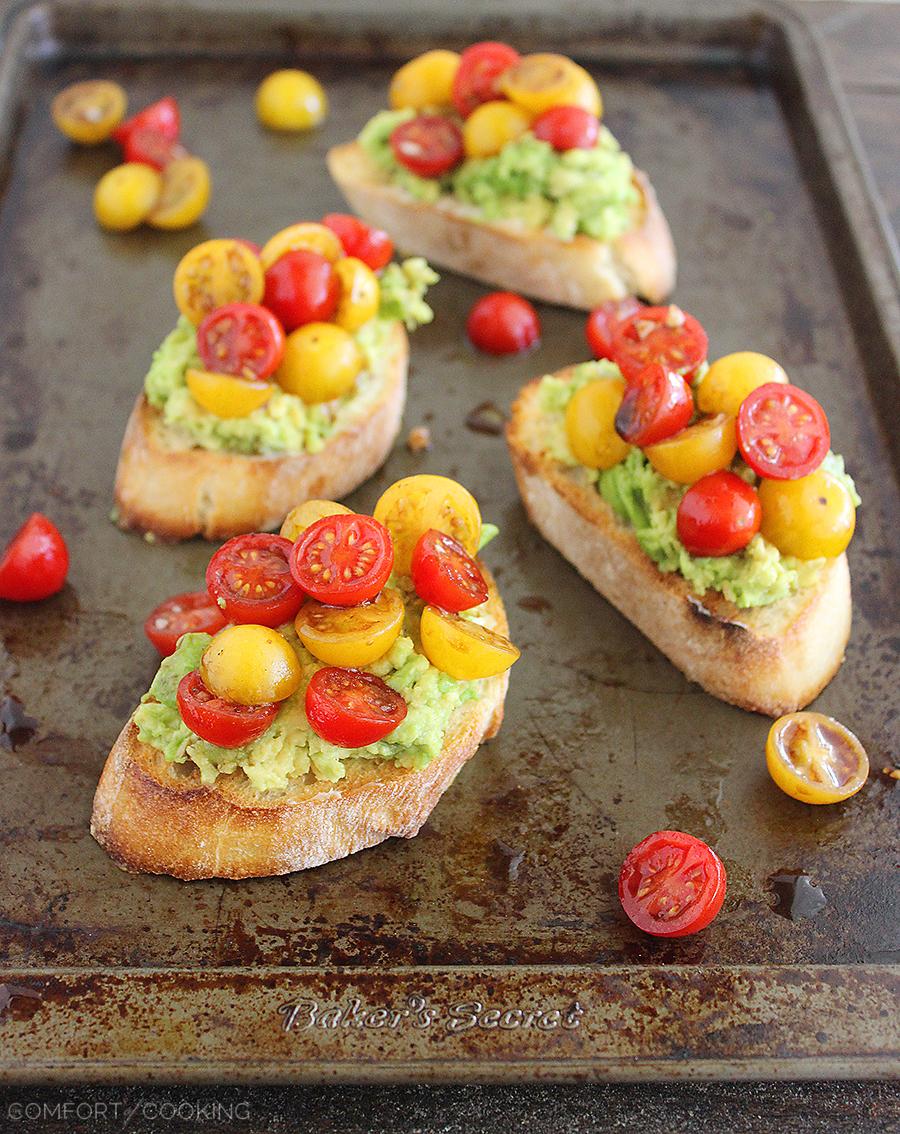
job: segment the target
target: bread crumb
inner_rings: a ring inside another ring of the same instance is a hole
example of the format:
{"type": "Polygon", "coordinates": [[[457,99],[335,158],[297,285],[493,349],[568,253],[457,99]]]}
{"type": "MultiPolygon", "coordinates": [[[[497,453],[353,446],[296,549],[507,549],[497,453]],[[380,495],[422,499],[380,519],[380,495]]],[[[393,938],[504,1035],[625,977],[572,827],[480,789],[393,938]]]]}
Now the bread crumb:
{"type": "Polygon", "coordinates": [[[417,453],[429,450],[431,447],[431,436],[430,429],[426,426],[418,426],[411,429],[407,438],[407,447],[413,453],[417,453]]]}

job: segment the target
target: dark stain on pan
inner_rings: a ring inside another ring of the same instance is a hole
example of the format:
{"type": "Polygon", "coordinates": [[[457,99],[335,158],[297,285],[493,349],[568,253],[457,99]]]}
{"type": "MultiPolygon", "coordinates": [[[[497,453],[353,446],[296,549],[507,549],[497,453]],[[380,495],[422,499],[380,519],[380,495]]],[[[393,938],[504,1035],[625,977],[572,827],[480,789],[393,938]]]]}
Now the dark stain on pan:
{"type": "Polygon", "coordinates": [[[770,877],[769,882],[771,890],[775,897],[774,911],[793,921],[814,917],[829,904],[821,886],[814,883],[809,875],[800,870],[778,871],[770,877]]]}
{"type": "Polygon", "coordinates": [[[23,703],[16,697],[7,693],[0,700],[0,748],[10,751],[15,751],[29,742],[37,732],[38,721],[26,712],[23,703]]]}
{"type": "Polygon", "coordinates": [[[508,416],[493,401],[484,401],[471,410],[466,417],[465,424],[470,431],[493,436],[498,436],[502,434],[508,416]]]}

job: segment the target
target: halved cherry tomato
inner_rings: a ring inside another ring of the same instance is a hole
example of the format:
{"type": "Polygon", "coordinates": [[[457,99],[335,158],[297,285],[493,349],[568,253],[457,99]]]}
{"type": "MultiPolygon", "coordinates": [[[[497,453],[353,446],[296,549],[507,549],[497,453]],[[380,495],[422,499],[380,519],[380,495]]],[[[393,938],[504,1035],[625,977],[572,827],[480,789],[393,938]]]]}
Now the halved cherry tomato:
{"type": "Polygon", "coordinates": [[[706,356],[708,344],[706,332],[695,318],[674,305],[652,307],[640,306],[638,310],[621,322],[613,334],[612,355],[627,381],[635,379],[649,363],[659,363],[690,381],[706,356]]]}
{"type": "Polygon", "coordinates": [[[518,64],[504,72],[499,81],[500,91],[506,96],[532,113],[538,115],[556,106],[579,106],[599,118],[602,111],[602,102],[596,84],[588,72],[568,57],[551,53],[539,53],[524,56],[518,64]]]}
{"type": "Polygon", "coordinates": [[[604,302],[590,313],[586,323],[585,334],[593,355],[596,359],[613,360],[613,344],[615,331],[619,324],[641,309],[643,305],[632,296],[621,300],[612,300],[604,302]]]}
{"type": "Polygon", "coordinates": [[[289,332],[305,324],[330,320],[336,311],[340,296],[340,283],[331,262],[319,253],[304,248],[286,252],[265,271],[264,303],[280,320],[285,330],[289,332]]]}
{"type": "Polygon", "coordinates": [[[161,192],[156,204],[147,216],[148,223],[155,228],[169,231],[180,230],[196,223],[204,212],[209,202],[211,191],[211,179],[208,165],[202,159],[190,156],[172,158],[163,170],[161,192]]]}
{"type": "Polygon", "coordinates": [[[460,56],[456,52],[435,48],[410,60],[396,71],[391,80],[389,91],[389,103],[392,109],[408,109],[421,110],[451,105],[454,80],[460,65],[460,56]]]}
{"type": "Polygon", "coordinates": [[[177,689],[177,703],[182,720],[191,731],[207,742],[223,748],[237,748],[259,738],[273,722],[279,707],[275,704],[253,706],[240,704],[217,697],[205,685],[198,671],[194,670],[187,674],[180,682],[177,689]]]}
{"type": "Polygon", "coordinates": [[[112,231],[130,231],[147,219],[159,199],[162,188],[161,175],[155,170],[141,163],[123,163],[106,172],[99,180],[94,191],[93,206],[96,219],[102,227],[112,231]]]}
{"type": "Polygon", "coordinates": [[[308,500],[295,507],[289,512],[282,525],[280,531],[281,536],[293,542],[313,523],[327,516],[342,514],[351,514],[352,510],[336,502],[323,500],[308,500]]]}
{"type": "Polygon", "coordinates": [[[195,326],[211,311],[232,302],[259,303],[266,288],[260,259],[242,242],[232,239],[214,239],[197,244],[180,261],[174,274],[173,287],[175,302],[179,309],[195,326]]]}
{"type": "Polygon", "coordinates": [[[770,730],[766,744],[766,758],[769,774],[780,789],[795,799],[810,804],[830,804],[848,799],[862,788],[869,774],[869,761],[864,748],[856,736],[837,720],[816,712],[805,711],[788,714],[775,721],[770,730]]]}
{"type": "Polygon", "coordinates": [[[461,485],[449,478],[427,474],[420,474],[400,479],[388,488],[375,505],[374,515],[389,531],[393,541],[395,569],[402,574],[409,574],[414,548],[421,535],[429,529],[436,529],[452,536],[459,541],[470,556],[476,554],[481,534],[481,515],[475,498],[461,485]]]}
{"type": "Polygon", "coordinates": [[[637,928],[657,937],[680,937],[695,933],[707,927],[720,911],[725,896],[727,881],[724,865],[714,851],[699,839],[680,831],[657,831],[638,843],[627,855],[620,874],[618,892],[625,913],[637,928]]]}
{"type": "Polygon", "coordinates": [[[68,548],[58,528],[43,514],[36,512],[30,515],[8,544],[0,561],[0,598],[17,602],[29,602],[42,600],[60,591],[65,583],[69,562],[68,548]]]}
{"type": "Polygon", "coordinates": [[[760,353],[749,351],[740,351],[722,357],[712,362],[696,389],[696,401],[701,412],[710,414],[723,413],[736,416],[744,399],[755,389],[768,383],[787,384],[788,378],[782,367],[774,360],[760,353]]]}
{"type": "Polygon", "coordinates": [[[807,476],[817,469],[827,455],[830,444],[830,429],[824,410],[813,396],[791,384],[769,383],[753,390],[742,402],[737,419],[737,436],[741,454],[748,465],[761,477],[779,480],[790,480],[807,476]]]}
{"type": "Polygon", "coordinates": [[[393,243],[386,231],[370,226],[356,217],[348,214],[330,213],[322,218],[322,224],[331,229],[338,236],[346,256],[361,260],[376,272],[385,267],[390,261],[393,255],[393,243]]]}
{"type": "Polygon", "coordinates": [[[157,606],[148,616],[144,624],[144,630],[148,639],[164,658],[175,652],[178,640],[185,633],[203,632],[213,635],[226,626],[226,617],[207,590],[174,595],[157,606]]]}
{"type": "Polygon", "coordinates": [[[497,355],[517,353],[529,349],[539,342],[541,330],[539,317],[534,307],[526,300],[515,293],[497,291],[484,296],[473,305],[467,320],[467,333],[474,346],[483,351],[497,355]]]}
{"type": "Polygon", "coordinates": [[[593,149],[596,145],[599,134],[599,119],[589,111],[580,106],[555,106],[544,112],[535,120],[531,128],[536,137],[549,143],[556,151],[563,152],[574,149],[593,149]]]}
{"type": "Polygon", "coordinates": [[[132,133],[137,130],[149,129],[173,141],[178,140],[181,124],[179,107],[175,98],[168,96],[149,105],[119,125],[112,133],[112,137],[124,147],[132,133]]]}
{"type": "Polygon", "coordinates": [[[632,447],[617,434],[615,426],[616,418],[626,387],[623,378],[599,380],[587,383],[571,399],[566,409],[565,421],[567,438],[573,454],[578,461],[589,468],[608,469],[623,461],[632,447]]]}
{"type": "Polygon", "coordinates": [[[687,490],[678,507],[676,520],[678,537],[691,555],[719,557],[732,554],[744,548],[759,530],[761,518],[761,505],[756,490],[733,472],[720,470],[700,479],[687,490]]]}
{"type": "Polygon", "coordinates": [[[499,675],[511,667],[520,656],[520,651],[503,635],[432,605],[427,605],[422,612],[420,631],[422,651],[435,667],[457,680],[476,680],[499,675]]]}
{"type": "Polygon", "coordinates": [[[306,691],[306,714],[310,726],[317,735],[327,742],[345,748],[365,747],[386,737],[405,719],[408,709],[404,698],[392,689],[379,677],[366,671],[333,667],[317,670],[311,679],[306,691]]]}
{"type": "Polygon", "coordinates": [[[216,309],[204,318],[197,330],[197,348],[205,366],[210,370],[247,379],[265,380],[276,371],[283,357],[285,337],[281,324],[269,309],[259,304],[231,303],[216,309]]]}
{"type": "Polygon", "coordinates": [[[347,256],[337,262],[333,268],[339,282],[340,296],[334,320],[341,327],[350,332],[357,330],[377,315],[380,304],[380,287],[378,279],[370,267],[358,258],[347,256]]]}
{"type": "Polygon", "coordinates": [[[306,602],[295,618],[295,628],[299,638],[312,655],[325,664],[348,667],[359,667],[368,665],[380,658],[390,650],[400,633],[404,619],[404,601],[399,591],[386,586],[372,601],[351,607],[331,606],[311,600],[306,602]]]}
{"type": "Polygon", "coordinates": [[[278,535],[252,533],[231,538],[213,555],[207,568],[206,579],[207,587],[230,622],[258,624],[274,628],[293,620],[305,597],[293,579],[289,562],[292,544],[278,535]]]}
{"type": "Polygon", "coordinates": [[[189,367],[185,375],[187,387],[195,401],[207,411],[223,419],[245,418],[269,401],[276,389],[275,383],[245,379],[226,374],[189,367]]]}
{"type": "Polygon", "coordinates": [[[737,444],[734,418],[724,413],[698,421],[663,441],[647,447],[645,453],[651,464],[661,475],[676,483],[683,484],[692,484],[712,472],[729,467],[737,452],[737,444]]]}
{"type": "Polygon", "coordinates": [[[172,139],[150,128],[137,128],[130,133],[123,146],[123,156],[127,162],[140,162],[161,171],[174,159],[188,156],[188,150],[176,139],[172,139]]]}
{"type": "Polygon", "coordinates": [[[484,603],[488,597],[488,585],[475,559],[469,555],[459,541],[441,531],[430,529],[419,538],[412,555],[411,574],[416,593],[426,602],[452,612],[464,611],[484,603]]]}
{"type": "Polygon", "coordinates": [[[420,115],[397,126],[391,134],[389,141],[395,160],[409,170],[422,178],[434,178],[442,176],[452,170],[464,159],[463,135],[459,127],[448,118],[437,115],[420,115]]]}
{"type": "Polygon", "coordinates": [[[328,113],[328,101],[324,89],[314,76],[300,69],[282,69],[268,75],[262,82],[256,92],[255,103],[257,114],[261,123],[270,129],[288,131],[301,131],[310,129],[322,123],[328,113]]]}
{"type": "Polygon", "coordinates": [[[510,142],[524,134],[531,126],[531,116],[521,108],[505,99],[480,104],[463,123],[463,142],[466,156],[470,158],[482,158],[496,155],[510,142]]]}
{"type": "Polygon", "coordinates": [[[651,363],[626,385],[624,396],[616,414],[615,428],[623,440],[642,447],[652,445],[676,434],[686,426],[693,415],[694,405],[690,387],[681,375],[660,363],[651,363]]]}
{"type": "Polygon", "coordinates": [[[325,516],[313,523],[293,545],[290,555],[290,568],[297,585],[307,594],[321,602],[337,606],[352,606],[373,599],[385,585],[393,567],[394,557],[390,533],[382,524],[372,517],[350,514],[325,516]]]}
{"type": "Polygon", "coordinates": [[[127,100],[125,92],[119,84],[104,80],[88,80],[69,85],[56,95],[51,106],[51,114],[56,127],[69,139],[82,144],[97,144],[107,139],[122,120],[126,110],[127,100]]]}
{"type": "Polygon", "coordinates": [[[500,42],[483,41],[472,45],[462,53],[452,84],[452,102],[461,116],[466,119],[480,104],[503,97],[499,85],[500,77],[521,59],[520,53],[508,45],[500,42]]]}
{"type": "Polygon", "coordinates": [[[285,391],[299,397],[309,405],[332,401],[350,392],[364,365],[364,357],[356,341],[348,331],[332,323],[314,322],[300,327],[287,336],[283,361],[276,376],[279,383],[285,391]]]}
{"type": "Polygon", "coordinates": [[[199,671],[205,686],[217,696],[245,705],[262,705],[285,700],[295,692],[302,680],[302,670],[295,650],[283,635],[272,627],[254,624],[227,626],[219,632],[208,645],[201,659],[199,671]]]}
{"type": "Polygon", "coordinates": [[[331,263],[338,261],[344,254],[342,244],[337,234],[323,223],[303,221],[291,225],[279,231],[266,242],[259,254],[264,268],[268,269],[288,252],[303,251],[316,253],[331,263]]]}
{"type": "Polygon", "coordinates": [[[840,555],[847,548],[855,529],[855,506],[848,489],[839,478],[820,467],[814,473],[796,480],[763,480],[758,488],[762,511],[761,534],[783,554],[806,560],[840,555]]]}

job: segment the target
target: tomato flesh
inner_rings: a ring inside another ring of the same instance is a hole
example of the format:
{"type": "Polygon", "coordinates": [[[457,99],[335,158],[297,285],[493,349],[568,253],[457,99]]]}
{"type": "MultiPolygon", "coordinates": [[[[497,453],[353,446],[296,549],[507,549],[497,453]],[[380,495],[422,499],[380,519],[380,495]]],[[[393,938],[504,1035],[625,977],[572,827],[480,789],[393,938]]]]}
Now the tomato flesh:
{"type": "Polygon", "coordinates": [[[297,585],[307,594],[321,602],[338,606],[353,606],[372,599],[384,588],[393,567],[394,555],[390,533],[380,522],[371,517],[351,513],[326,516],[310,525],[293,545],[290,554],[290,568],[297,585]]]}
{"type": "Polygon", "coordinates": [[[691,555],[721,557],[742,550],[760,529],[762,511],[759,497],[755,489],[740,477],[728,470],[719,470],[699,479],[687,490],[678,507],[676,521],[678,537],[691,555]]]}
{"type": "Polygon", "coordinates": [[[340,285],[331,263],[319,253],[304,248],[285,252],[265,273],[264,304],[280,321],[287,333],[308,323],[329,321],[336,311],[340,297],[340,285]]]}
{"type": "Polygon", "coordinates": [[[725,868],[718,856],[702,841],[685,833],[674,831],[659,831],[642,840],[627,855],[619,877],[619,897],[626,915],[638,929],[658,937],[679,937],[695,933],[707,927],[721,909],[727,885],[725,868]]]}
{"type": "Polygon", "coordinates": [[[225,615],[207,590],[174,595],[157,606],[145,620],[144,629],[146,636],[164,658],[174,653],[179,639],[185,633],[203,632],[214,635],[226,625],[225,615]]]}
{"type": "Polygon", "coordinates": [[[556,106],[546,111],[535,120],[531,128],[536,137],[547,142],[558,152],[563,152],[573,149],[594,149],[599,135],[599,118],[584,108],[576,106],[556,106]]]}
{"type": "Polygon", "coordinates": [[[646,366],[633,381],[628,383],[615,419],[615,428],[621,438],[629,443],[643,447],[654,444],[674,435],[687,426],[694,412],[693,396],[687,383],[681,375],[658,362],[646,366]]]}
{"type": "Polygon", "coordinates": [[[869,775],[869,760],[864,748],[856,736],[840,722],[821,713],[805,711],[784,715],[772,725],[766,744],[767,767],[775,783],[787,794],[801,802],[819,805],[845,801],[861,789],[869,775]]]}
{"type": "Polygon", "coordinates": [[[692,316],[674,305],[651,307],[642,306],[614,330],[612,351],[613,357],[627,381],[637,379],[643,369],[650,363],[659,363],[690,381],[707,355],[708,338],[700,323],[692,316]]]}
{"type": "Polygon", "coordinates": [[[738,412],[737,423],[738,444],[744,460],[760,477],[779,480],[792,480],[807,476],[819,468],[830,447],[830,429],[824,410],[813,396],[793,385],[774,382],[757,387],[743,401],[738,412]]]}
{"type": "Polygon", "coordinates": [[[68,548],[58,528],[43,514],[35,512],[26,521],[13,537],[0,560],[0,598],[17,602],[39,601],[49,597],[61,590],[65,582],[69,564],[68,548]]]}
{"type": "Polygon", "coordinates": [[[356,748],[370,745],[387,736],[405,719],[408,709],[404,698],[377,676],[366,671],[333,667],[327,667],[316,671],[307,688],[305,705],[308,722],[317,735],[328,742],[346,748],[356,748]]]}
{"type": "Polygon", "coordinates": [[[201,739],[223,748],[236,748],[255,740],[264,733],[274,720],[278,710],[278,704],[244,705],[218,697],[207,688],[198,671],[194,670],[183,677],[177,688],[177,704],[184,724],[201,739]]]}
{"type": "Polygon", "coordinates": [[[464,155],[463,135],[459,127],[448,118],[437,115],[421,115],[399,125],[390,135],[390,144],[395,160],[416,175],[425,178],[435,178],[444,175],[460,164],[464,155]]]}
{"type": "Polygon", "coordinates": [[[160,171],[174,158],[186,156],[188,150],[176,139],[172,139],[152,128],[139,127],[130,132],[123,144],[123,153],[125,161],[147,164],[160,171]]]}
{"type": "Polygon", "coordinates": [[[455,538],[435,529],[429,529],[419,539],[413,552],[411,568],[412,580],[417,593],[425,602],[452,612],[458,612],[473,608],[488,600],[488,585],[476,561],[455,538]]]}
{"type": "Polygon", "coordinates": [[[487,353],[498,355],[518,353],[529,349],[539,342],[541,332],[540,321],[536,311],[530,303],[519,295],[509,292],[493,292],[479,299],[471,309],[467,322],[467,334],[475,347],[487,353]]]}
{"type": "Polygon", "coordinates": [[[472,45],[463,52],[453,82],[452,97],[455,108],[462,117],[466,119],[480,104],[503,98],[498,82],[502,74],[520,61],[521,56],[515,49],[501,42],[484,41],[472,45]]]}
{"type": "Polygon", "coordinates": [[[322,224],[331,229],[339,237],[346,256],[359,259],[375,272],[379,271],[389,263],[393,255],[393,243],[386,231],[370,226],[356,217],[349,214],[332,213],[322,217],[322,224]]]}
{"type": "Polygon", "coordinates": [[[180,134],[181,123],[179,106],[175,98],[168,96],[149,105],[116,127],[111,136],[124,147],[133,133],[139,130],[150,130],[172,141],[176,141],[180,134]]]}
{"type": "Polygon", "coordinates": [[[294,581],[289,563],[292,544],[280,536],[261,533],[253,533],[231,538],[211,558],[206,575],[207,586],[229,622],[250,623],[276,628],[293,619],[303,601],[303,594],[294,581]]]}
{"type": "Polygon", "coordinates": [[[202,359],[208,370],[254,380],[264,380],[274,373],[280,364],[284,353],[285,339],[283,328],[273,313],[265,307],[257,304],[231,303],[213,310],[203,320],[197,330],[197,348],[202,359]]]}
{"type": "Polygon", "coordinates": [[[595,359],[614,360],[614,333],[620,324],[642,308],[642,304],[632,296],[621,300],[611,300],[603,303],[591,312],[587,319],[585,331],[588,344],[595,359]]]}

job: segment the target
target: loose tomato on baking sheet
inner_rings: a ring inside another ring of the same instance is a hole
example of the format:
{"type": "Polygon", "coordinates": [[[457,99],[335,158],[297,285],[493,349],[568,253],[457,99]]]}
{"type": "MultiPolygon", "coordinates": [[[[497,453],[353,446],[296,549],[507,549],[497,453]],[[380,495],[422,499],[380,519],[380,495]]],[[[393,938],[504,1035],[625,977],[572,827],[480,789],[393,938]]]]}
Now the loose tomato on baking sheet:
{"type": "Polygon", "coordinates": [[[232,303],[216,309],[204,318],[197,330],[197,349],[208,370],[252,380],[263,380],[269,377],[279,368],[284,352],[285,335],[280,322],[268,308],[258,304],[232,303]]]}
{"type": "Polygon", "coordinates": [[[443,532],[431,528],[419,538],[412,555],[411,570],[413,584],[417,593],[425,602],[452,612],[459,612],[483,604],[489,596],[487,583],[476,561],[457,540],[443,532]]]}
{"type": "Polygon", "coordinates": [[[386,737],[405,719],[408,709],[404,698],[373,673],[352,669],[327,667],[317,671],[311,679],[306,691],[306,711],[308,722],[317,735],[328,742],[346,748],[364,747],[386,737]]]}
{"type": "Polygon", "coordinates": [[[185,633],[203,632],[213,635],[226,626],[226,619],[221,609],[207,590],[174,595],[160,603],[146,618],[144,628],[147,638],[164,658],[174,653],[179,639],[185,633]]]}
{"type": "Polygon", "coordinates": [[[635,846],[626,857],[619,877],[619,897],[626,915],[641,930],[658,937],[680,937],[698,932],[710,924],[721,908],[726,890],[726,871],[719,857],[701,840],[681,832],[663,830],[650,835],[635,846]]]}
{"type": "Polygon", "coordinates": [[[200,219],[209,202],[211,191],[211,177],[209,168],[205,161],[195,156],[174,156],[163,169],[159,199],[147,216],[147,222],[153,227],[168,231],[173,231],[188,227],[200,219]]]}
{"type": "Polygon", "coordinates": [[[321,602],[337,606],[353,606],[373,599],[384,588],[393,567],[394,555],[390,533],[381,523],[371,517],[351,513],[326,516],[312,524],[292,546],[290,553],[290,568],[295,582],[302,591],[321,602]]]}
{"type": "Polygon", "coordinates": [[[185,725],[198,736],[209,743],[226,748],[238,748],[262,735],[275,719],[278,709],[276,704],[252,706],[239,704],[216,696],[205,685],[198,671],[194,669],[179,682],[176,696],[180,715],[185,725]]]}
{"type": "Polygon", "coordinates": [[[294,581],[289,563],[292,544],[280,536],[261,533],[251,533],[229,539],[212,557],[206,571],[207,586],[229,621],[258,624],[274,628],[293,619],[303,601],[303,594],[294,581]]]}
{"type": "Polygon", "coordinates": [[[0,559],[0,598],[17,602],[40,601],[58,592],[64,585],[69,565],[69,552],[64,539],[56,525],[41,513],[34,512],[14,535],[0,559]]]}
{"type": "Polygon", "coordinates": [[[93,145],[106,140],[122,120],[127,106],[126,93],[119,84],[105,80],[88,80],[72,84],[55,95],[51,108],[51,115],[56,126],[66,137],[81,144],[93,145]]]}
{"type": "Polygon", "coordinates": [[[541,330],[539,317],[531,303],[515,293],[497,291],[484,296],[475,303],[471,309],[467,321],[467,335],[476,348],[490,354],[499,355],[519,353],[529,349],[539,342],[541,330]]]}
{"type": "Polygon", "coordinates": [[[171,141],[175,141],[179,138],[181,122],[179,105],[174,97],[167,96],[149,105],[116,127],[111,136],[124,147],[135,132],[141,130],[150,130],[171,141]]]}
{"type": "Polygon", "coordinates": [[[690,381],[707,355],[708,339],[706,333],[696,318],[674,305],[649,307],[643,306],[619,323],[612,334],[612,356],[627,381],[635,379],[648,364],[659,363],[690,381]]]}
{"type": "Polygon", "coordinates": [[[856,736],[841,723],[821,713],[802,711],[781,716],[771,727],[766,744],[766,757],[768,770],[773,780],[782,791],[799,801],[812,804],[830,804],[848,799],[862,788],[869,774],[869,761],[864,748],[856,736]]]}

